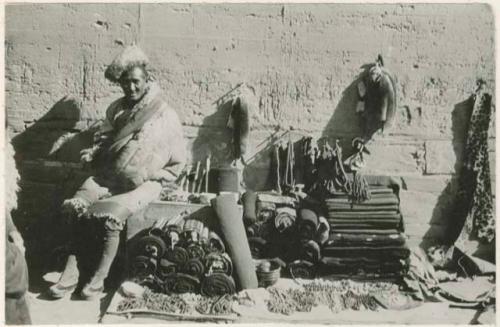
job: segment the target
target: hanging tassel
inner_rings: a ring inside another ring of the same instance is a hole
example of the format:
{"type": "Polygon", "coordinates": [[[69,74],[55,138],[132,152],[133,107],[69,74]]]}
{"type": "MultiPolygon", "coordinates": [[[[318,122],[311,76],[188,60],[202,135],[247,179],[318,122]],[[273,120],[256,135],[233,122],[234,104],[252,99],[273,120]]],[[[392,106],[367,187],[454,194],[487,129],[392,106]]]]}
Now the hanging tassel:
{"type": "Polygon", "coordinates": [[[352,203],[360,203],[364,201],[369,200],[371,196],[370,195],[369,185],[365,177],[359,172],[354,172],[352,179],[349,179],[349,187],[350,191],[349,194],[349,198],[352,203]]]}

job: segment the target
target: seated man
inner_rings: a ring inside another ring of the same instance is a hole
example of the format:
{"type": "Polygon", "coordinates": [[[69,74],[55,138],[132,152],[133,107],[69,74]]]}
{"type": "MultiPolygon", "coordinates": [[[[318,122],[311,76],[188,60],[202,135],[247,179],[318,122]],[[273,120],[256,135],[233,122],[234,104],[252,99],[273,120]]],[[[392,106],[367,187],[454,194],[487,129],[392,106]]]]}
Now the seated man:
{"type": "Polygon", "coordinates": [[[110,81],[119,83],[124,93],[123,97],[112,103],[107,110],[105,119],[95,135],[95,145],[91,148],[82,151],[82,160],[93,164],[95,175],[87,179],[73,197],[63,203],[63,214],[67,217],[71,231],[68,242],[70,253],[64,270],[58,282],[50,288],[49,293],[53,298],[60,298],[76,288],[79,276],[76,253],[89,245],[91,234],[85,235],[83,225],[96,224],[100,231],[104,231],[102,254],[96,270],[90,280],[83,288],[81,294],[83,298],[88,299],[100,295],[104,288],[104,281],[107,276],[118,249],[120,233],[128,217],[154,200],[158,199],[162,188],[162,183],[170,183],[176,180],[185,162],[186,152],[181,123],[175,111],[165,103],[158,85],[149,77],[147,67],[148,59],[138,47],[130,46],[117,56],[105,72],[105,77],[110,81]]]}

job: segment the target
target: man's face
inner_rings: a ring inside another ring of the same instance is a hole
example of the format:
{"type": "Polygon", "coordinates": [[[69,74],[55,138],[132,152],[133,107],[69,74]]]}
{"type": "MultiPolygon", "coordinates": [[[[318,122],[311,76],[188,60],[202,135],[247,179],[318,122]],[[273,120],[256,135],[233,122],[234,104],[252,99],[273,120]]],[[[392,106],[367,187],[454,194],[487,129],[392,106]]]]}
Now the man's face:
{"type": "Polygon", "coordinates": [[[134,67],[123,73],[120,79],[120,85],[123,90],[126,100],[133,102],[137,102],[142,98],[145,93],[146,89],[147,81],[146,75],[142,68],[138,67],[134,67]]]}

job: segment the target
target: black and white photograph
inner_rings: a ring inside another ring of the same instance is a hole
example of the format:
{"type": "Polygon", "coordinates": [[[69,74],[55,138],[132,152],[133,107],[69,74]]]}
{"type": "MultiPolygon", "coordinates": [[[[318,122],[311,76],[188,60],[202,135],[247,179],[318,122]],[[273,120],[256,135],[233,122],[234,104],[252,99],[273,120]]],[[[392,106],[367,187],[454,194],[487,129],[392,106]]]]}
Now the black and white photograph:
{"type": "Polygon", "coordinates": [[[364,325],[494,325],[496,321],[496,149],[496,5],[491,2],[422,3],[412,2],[74,2],[4,2],[4,98],[5,310],[6,325],[153,324],[221,324],[364,325]]]}

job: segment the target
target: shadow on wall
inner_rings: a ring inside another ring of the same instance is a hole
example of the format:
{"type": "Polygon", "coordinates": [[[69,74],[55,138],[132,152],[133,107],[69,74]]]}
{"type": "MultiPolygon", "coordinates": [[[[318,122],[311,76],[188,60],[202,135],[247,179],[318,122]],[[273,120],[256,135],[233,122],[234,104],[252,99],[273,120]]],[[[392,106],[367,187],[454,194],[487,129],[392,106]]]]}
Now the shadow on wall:
{"type": "Polygon", "coordinates": [[[218,105],[216,112],[211,115],[205,117],[192,146],[192,163],[195,164],[199,161],[204,162],[209,153],[211,154],[211,163],[212,167],[223,167],[228,166],[231,162],[231,148],[232,132],[227,126],[228,119],[231,109],[232,101],[227,101],[218,105]]]}
{"type": "MultiPolygon", "coordinates": [[[[86,171],[57,164],[54,162],[74,162],[79,161],[79,151],[91,141],[91,137],[83,133],[77,135],[68,142],[56,153],[50,154],[53,145],[60,137],[69,132],[74,132],[81,115],[81,103],[70,97],[64,97],[57,102],[47,113],[24,131],[13,138],[12,143],[16,152],[16,162],[21,179],[20,183],[21,189],[18,195],[18,209],[12,213],[13,218],[24,238],[27,250],[27,261],[29,266],[31,279],[40,278],[39,273],[46,269],[53,249],[59,245],[64,234],[59,214],[62,201],[73,193],[87,175],[86,171]]],[[[29,283],[34,286],[40,283],[29,283]]]]}
{"type": "Polygon", "coordinates": [[[339,143],[343,150],[343,156],[346,158],[351,155],[353,150],[352,145],[352,140],[357,137],[364,137],[366,143],[378,132],[371,125],[369,130],[365,130],[362,121],[356,112],[356,108],[359,97],[358,94],[358,84],[362,79],[374,65],[373,63],[361,65],[361,71],[354,79],[344,90],[338,103],[334,110],[333,114],[322,133],[322,137],[326,138],[331,146],[335,145],[335,140],[339,139],[339,143]]]}
{"type": "Polygon", "coordinates": [[[456,104],[452,112],[452,144],[456,160],[454,166],[455,170],[455,174],[438,198],[437,203],[433,211],[430,223],[431,226],[424,236],[420,246],[425,249],[431,246],[438,245],[452,245],[460,232],[463,221],[458,221],[459,217],[454,217],[454,211],[456,204],[455,200],[458,189],[458,181],[461,171],[461,164],[463,160],[463,152],[467,136],[468,127],[474,103],[472,96],[470,98],[461,102],[456,104]]]}

